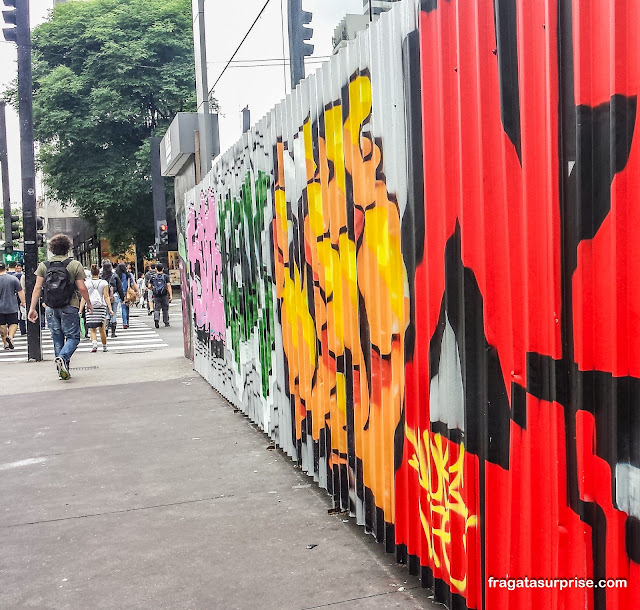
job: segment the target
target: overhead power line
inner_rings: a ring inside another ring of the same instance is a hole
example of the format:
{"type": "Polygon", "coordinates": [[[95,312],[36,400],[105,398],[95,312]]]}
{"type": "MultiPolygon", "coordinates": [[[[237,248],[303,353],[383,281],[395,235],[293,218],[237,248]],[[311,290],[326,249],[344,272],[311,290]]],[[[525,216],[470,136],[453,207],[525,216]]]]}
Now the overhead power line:
{"type": "MultiPolygon", "coordinates": [[[[287,61],[283,62],[281,59],[279,62],[260,64],[234,65],[232,65],[228,68],[231,69],[252,68],[271,67],[286,67],[290,63],[287,61]]],[[[319,65],[320,64],[325,63],[326,60],[314,60],[312,59],[305,62],[307,64],[319,65]]]]}
{"type": "MultiPolygon", "coordinates": [[[[239,63],[249,63],[268,62],[272,62],[276,61],[279,62],[286,61],[288,62],[289,60],[283,57],[274,57],[272,58],[257,58],[242,60],[244,59],[238,59],[231,62],[232,64],[239,63]]],[[[328,59],[334,56],[331,55],[314,55],[311,59],[328,59]]],[[[224,61],[208,61],[207,64],[224,64],[229,63],[224,61]]]]}
{"type": "MultiPolygon", "coordinates": [[[[70,52],[59,53],[45,49],[35,47],[32,45],[26,45],[27,47],[40,54],[60,57],[64,59],[77,59],[86,60],[88,56],[70,52]]],[[[155,66],[152,65],[138,64],[123,61],[121,65],[126,65],[127,67],[131,67],[147,69],[161,69],[167,67],[167,64],[155,66]]],[[[0,43],[11,44],[15,46],[15,43],[10,41],[0,40],[0,43]]]]}
{"type": "Polygon", "coordinates": [[[248,37],[254,27],[264,12],[271,0],[267,0],[250,27],[236,49],[212,87],[208,93],[211,94],[222,77],[239,51],[242,46],[248,37]]]}
{"type": "MultiPolygon", "coordinates": [[[[229,62],[219,61],[210,61],[206,63],[210,65],[227,63],[229,68],[238,67],[257,67],[275,65],[279,66],[288,64],[290,60],[280,57],[275,57],[271,58],[255,58],[244,60],[236,60],[229,62]]],[[[41,54],[58,57],[65,59],[79,59],[86,60],[86,55],[69,52],[60,53],[46,49],[42,49],[31,46],[33,50],[41,54]]],[[[165,65],[160,65],[156,66],[126,62],[121,62],[128,67],[147,69],[162,69],[168,67],[165,65]]],[[[314,56],[310,58],[305,58],[306,62],[314,63],[323,62],[332,57],[327,54],[322,56],[314,56]]],[[[0,43],[16,45],[15,43],[8,41],[0,40],[0,43]]]]}

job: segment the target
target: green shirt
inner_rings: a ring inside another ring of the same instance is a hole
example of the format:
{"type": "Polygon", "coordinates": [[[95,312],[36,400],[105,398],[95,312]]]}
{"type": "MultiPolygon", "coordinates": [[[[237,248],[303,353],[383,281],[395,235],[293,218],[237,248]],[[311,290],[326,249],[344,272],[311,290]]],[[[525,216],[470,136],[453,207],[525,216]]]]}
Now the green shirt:
{"type": "MultiPolygon", "coordinates": [[[[85,273],[83,265],[78,261],[72,259],[67,266],[67,270],[74,283],[78,280],[85,280],[85,273]]],[[[36,270],[35,275],[39,277],[45,278],[47,269],[45,263],[43,262],[39,264],[36,270]]],[[[80,297],[77,290],[76,290],[69,304],[74,307],[79,308],[80,304],[80,297]]],[[[64,256],[52,256],[50,259],[51,262],[63,261],[72,257],[64,256]]]]}

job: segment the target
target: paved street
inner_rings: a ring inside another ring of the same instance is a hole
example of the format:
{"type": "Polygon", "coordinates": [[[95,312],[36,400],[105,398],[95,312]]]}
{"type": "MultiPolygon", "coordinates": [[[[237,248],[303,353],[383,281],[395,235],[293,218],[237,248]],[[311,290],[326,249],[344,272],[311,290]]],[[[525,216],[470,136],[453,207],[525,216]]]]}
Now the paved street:
{"type": "MultiPolygon", "coordinates": [[[[116,337],[108,340],[108,350],[119,352],[146,351],[168,347],[167,343],[161,338],[155,328],[146,323],[147,314],[145,309],[133,307],[130,314],[130,324],[128,329],[122,328],[121,319],[119,315],[116,337]]],[[[25,362],[27,358],[27,338],[18,333],[15,338],[15,350],[4,350],[0,348],[0,365],[4,362],[25,362]]],[[[53,342],[49,332],[46,328],[42,334],[43,354],[45,358],[52,359],[54,352],[53,342]]],[[[76,353],[91,352],[92,345],[90,339],[83,339],[76,353]]],[[[172,309],[179,317],[179,302],[172,305],[172,309]]]]}
{"type": "MultiPolygon", "coordinates": [[[[202,381],[182,355],[181,314],[176,306],[172,309],[172,327],[156,332],[167,347],[150,351],[79,353],[72,362],[73,376],[69,383],[57,380],[51,359],[41,363],[0,362],[4,381],[0,395],[0,608],[191,608],[257,608],[292,609],[332,607],[357,608],[435,608],[417,581],[372,539],[343,515],[328,514],[329,499],[280,452],[269,449],[269,439],[202,381]]],[[[136,320],[154,333],[152,318],[141,316],[136,320]]]]}

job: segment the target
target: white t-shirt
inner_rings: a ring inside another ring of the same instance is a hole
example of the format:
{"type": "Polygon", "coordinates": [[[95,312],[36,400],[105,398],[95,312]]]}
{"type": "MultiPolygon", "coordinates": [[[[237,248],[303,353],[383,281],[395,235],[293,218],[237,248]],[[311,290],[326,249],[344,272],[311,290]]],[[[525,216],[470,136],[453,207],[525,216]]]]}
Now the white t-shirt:
{"type": "Polygon", "coordinates": [[[104,280],[91,278],[85,281],[86,286],[88,291],[92,306],[102,306],[106,307],[106,303],[104,299],[104,291],[105,287],[108,287],[108,283],[104,280]]]}

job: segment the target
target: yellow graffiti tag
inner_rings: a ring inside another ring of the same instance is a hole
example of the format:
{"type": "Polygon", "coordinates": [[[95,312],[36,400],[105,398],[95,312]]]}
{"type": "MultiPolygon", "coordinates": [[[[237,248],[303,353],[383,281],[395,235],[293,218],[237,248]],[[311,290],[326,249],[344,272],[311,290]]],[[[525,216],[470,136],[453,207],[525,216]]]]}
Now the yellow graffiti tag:
{"type": "Polygon", "coordinates": [[[451,519],[453,514],[459,515],[464,521],[463,547],[466,554],[468,530],[477,528],[478,522],[477,515],[471,514],[462,497],[465,452],[464,445],[460,445],[460,451],[455,462],[451,463],[449,448],[449,444],[441,434],[431,435],[429,431],[415,432],[407,426],[405,430],[406,438],[414,450],[408,463],[418,474],[419,482],[426,494],[421,494],[419,504],[420,519],[426,538],[429,558],[437,569],[444,567],[451,583],[458,591],[465,592],[467,585],[466,560],[462,561],[455,575],[452,569],[450,554],[452,538],[451,529],[451,519]]]}

